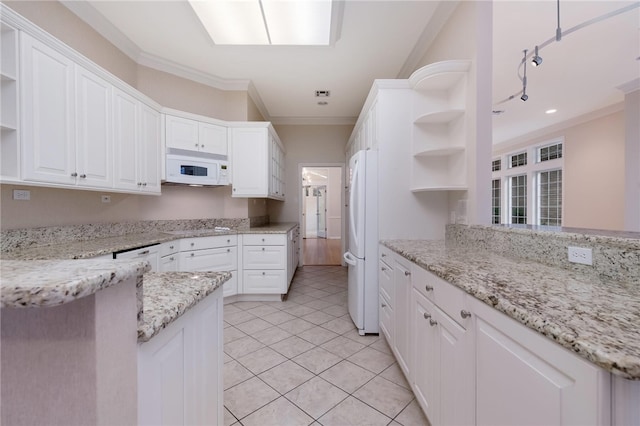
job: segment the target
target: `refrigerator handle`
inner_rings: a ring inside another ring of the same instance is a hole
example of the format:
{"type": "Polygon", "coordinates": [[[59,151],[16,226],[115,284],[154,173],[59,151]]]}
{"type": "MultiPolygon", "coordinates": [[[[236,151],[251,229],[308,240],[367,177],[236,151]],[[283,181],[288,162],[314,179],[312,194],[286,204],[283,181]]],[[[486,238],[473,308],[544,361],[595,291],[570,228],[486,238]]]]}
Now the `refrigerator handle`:
{"type": "Polygon", "coordinates": [[[355,266],[357,265],[357,261],[349,251],[348,251],[344,253],[343,257],[346,263],[350,265],[355,266]]]}
{"type": "Polygon", "coordinates": [[[354,165],[353,176],[352,176],[350,192],[349,197],[349,230],[353,236],[353,240],[357,242],[357,234],[354,213],[354,201],[358,187],[357,189],[358,184],[357,184],[359,165],[359,161],[356,161],[354,165]]]}

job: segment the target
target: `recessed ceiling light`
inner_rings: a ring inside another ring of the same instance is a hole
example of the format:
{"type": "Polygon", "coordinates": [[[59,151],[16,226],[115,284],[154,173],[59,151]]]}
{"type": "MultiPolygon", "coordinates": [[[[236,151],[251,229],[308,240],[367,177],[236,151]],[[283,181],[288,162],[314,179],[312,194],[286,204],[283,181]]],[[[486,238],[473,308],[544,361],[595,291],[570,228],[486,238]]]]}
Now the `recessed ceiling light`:
{"type": "Polygon", "coordinates": [[[557,109],[549,109],[544,112],[547,114],[553,114],[557,112],[557,109]]]}

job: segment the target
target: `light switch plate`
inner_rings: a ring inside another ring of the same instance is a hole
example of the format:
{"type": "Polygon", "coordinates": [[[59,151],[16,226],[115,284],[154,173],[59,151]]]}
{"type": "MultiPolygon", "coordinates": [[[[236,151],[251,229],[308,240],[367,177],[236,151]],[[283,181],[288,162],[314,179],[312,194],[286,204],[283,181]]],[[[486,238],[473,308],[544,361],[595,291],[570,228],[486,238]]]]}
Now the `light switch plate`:
{"type": "Polygon", "coordinates": [[[589,265],[593,265],[592,254],[592,249],[590,248],[573,247],[569,246],[568,249],[568,258],[569,262],[582,264],[589,265]]]}

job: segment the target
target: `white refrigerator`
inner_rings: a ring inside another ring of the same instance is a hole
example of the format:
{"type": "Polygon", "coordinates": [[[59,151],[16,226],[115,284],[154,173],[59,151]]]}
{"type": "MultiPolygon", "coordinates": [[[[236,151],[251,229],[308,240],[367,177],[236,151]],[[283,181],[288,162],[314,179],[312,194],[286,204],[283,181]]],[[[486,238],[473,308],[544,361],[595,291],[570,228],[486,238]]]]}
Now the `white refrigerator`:
{"type": "Polygon", "coordinates": [[[343,257],[348,266],[348,308],[350,315],[360,334],[379,333],[378,314],[378,303],[379,297],[377,268],[378,258],[378,213],[377,190],[378,159],[376,151],[359,151],[350,159],[349,166],[348,231],[348,250],[343,257]]]}

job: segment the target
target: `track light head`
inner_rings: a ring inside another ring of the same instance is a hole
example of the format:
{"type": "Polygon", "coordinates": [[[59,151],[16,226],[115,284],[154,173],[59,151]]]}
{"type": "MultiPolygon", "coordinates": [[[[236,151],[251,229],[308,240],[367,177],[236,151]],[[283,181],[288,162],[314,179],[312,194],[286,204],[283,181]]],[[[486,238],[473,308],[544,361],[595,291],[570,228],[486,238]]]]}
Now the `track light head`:
{"type": "Polygon", "coordinates": [[[527,101],[529,97],[528,96],[526,93],[523,93],[521,97],[521,100],[525,102],[527,101]]]}
{"type": "Polygon", "coordinates": [[[532,58],[531,62],[532,66],[536,67],[540,65],[542,65],[541,64],[543,60],[538,54],[538,46],[535,46],[535,52],[533,57],[532,58]]]}

